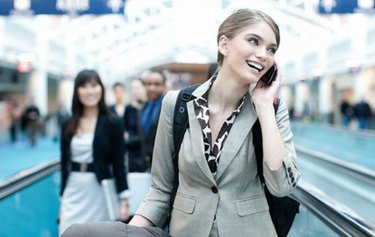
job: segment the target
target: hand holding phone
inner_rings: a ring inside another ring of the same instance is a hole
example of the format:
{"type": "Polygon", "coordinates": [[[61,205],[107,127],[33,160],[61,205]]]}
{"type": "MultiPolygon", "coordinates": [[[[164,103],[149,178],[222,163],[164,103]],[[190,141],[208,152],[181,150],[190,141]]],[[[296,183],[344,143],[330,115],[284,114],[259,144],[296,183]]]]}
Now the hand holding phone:
{"type": "Polygon", "coordinates": [[[277,66],[275,64],[259,79],[262,80],[266,85],[270,85],[276,78],[277,74],[277,66]]]}

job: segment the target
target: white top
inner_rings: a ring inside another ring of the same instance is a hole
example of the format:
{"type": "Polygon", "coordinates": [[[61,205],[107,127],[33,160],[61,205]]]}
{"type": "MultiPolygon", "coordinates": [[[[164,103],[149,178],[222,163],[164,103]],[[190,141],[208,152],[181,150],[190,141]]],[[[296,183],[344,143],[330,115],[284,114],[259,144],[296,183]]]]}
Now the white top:
{"type": "MultiPolygon", "coordinates": [[[[72,171],[69,175],[65,189],[61,200],[60,215],[60,221],[59,230],[60,234],[73,223],[81,223],[99,221],[105,221],[109,220],[108,212],[102,187],[98,182],[94,172],[78,172],[72,171]]],[[[93,160],[93,151],[92,146],[94,134],[81,134],[73,136],[71,144],[72,160],[81,163],[91,163],[93,160]]]]}
{"type": "Polygon", "coordinates": [[[71,153],[72,161],[79,163],[92,163],[93,161],[93,152],[92,145],[94,137],[94,133],[85,133],[73,136],[71,143],[71,153]]]}

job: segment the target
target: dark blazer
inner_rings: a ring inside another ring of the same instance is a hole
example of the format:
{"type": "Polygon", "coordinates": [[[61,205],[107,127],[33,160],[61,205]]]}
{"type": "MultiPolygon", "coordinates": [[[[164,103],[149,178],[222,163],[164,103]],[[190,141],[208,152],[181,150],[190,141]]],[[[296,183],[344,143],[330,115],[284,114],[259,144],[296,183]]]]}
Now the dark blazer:
{"type": "MultiPolygon", "coordinates": [[[[161,105],[155,119],[151,121],[151,122],[150,128],[148,134],[144,134],[142,128],[143,140],[143,149],[144,157],[148,156],[149,157],[152,159],[153,152],[156,134],[157,129],[160,115],[161,109],[161,105]]],[[[147,107],[148,101],[145,106],[144,106],[142,110],[142,114],[143,114],[146,107],[147,107]]]]}
{"type": "Polygon", "coordinates": [[[140,116],[141,110],[137,108],[130,104],[126,106],[124,115],[123,120],[124,118],[124,128],[126,133],[127,131],[128,136],[125,142],[126,146],[126,150],[128,159],[128,172],[142,172],[146,171],[147,167],[146,161],[143,154],[143,134],[141,130],[140,120],[140,116]]]}
{"type": "Polygon", "coordinates": [[[111,104],[108,108],[108,109],[110,112],[110,113],[119,117],[123,117],[121,115],[117,114],[116,107],[116,106],[114,103],[112,106],[111,104]]]}
{"type": "MultiPolygon", "coordinates": [[[[112,115],[99,115],[95,130],[93,144],[93,164],[96,177],[99,183],[104,179],[115,178],[118,193],[128,189],[124,163],[123,127],[122,120],[112,115]]],[[[62,195],[67,182],[68,177],[71,170],[71,148],[70,148],[72,136],[64,136],[64,130],[67,124],[64,124],[61,140],[61,173],[62,177],[61,182],[61,195],[62,195]]]]}
{"type": "MultiPolygon", "coordinates": [[[[143,138],[142,139],[140,120],[140,111],[136,108],[130,104],[126,106],[124,115],[123,119],[124,123],[124,128],[125,132],[127,132],[129,136],[127,140],[126,139],[126,144],[129,152],[131,151],[140,153],[141,151],[141,145],[143,138]]],[[[138,154],[138,158],[142,155],[138,154]]]]}

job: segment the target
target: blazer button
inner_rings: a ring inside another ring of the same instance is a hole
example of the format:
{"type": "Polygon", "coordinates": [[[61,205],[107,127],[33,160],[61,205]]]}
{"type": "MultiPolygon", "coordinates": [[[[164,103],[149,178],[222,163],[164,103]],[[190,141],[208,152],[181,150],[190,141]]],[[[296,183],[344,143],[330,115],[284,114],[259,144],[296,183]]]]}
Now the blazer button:
{"type": "Polygon", "coordinates": [[[292,171],[291,167],[288,167],[288,172],[291,173],[292,171]]]}
{"type": "Polygon", "coordinates": [[[216,194],[217,192],[218,194],[218,190],[216,186],[212,186],[214,187],[211,187],[211,191],[216,194]]]}

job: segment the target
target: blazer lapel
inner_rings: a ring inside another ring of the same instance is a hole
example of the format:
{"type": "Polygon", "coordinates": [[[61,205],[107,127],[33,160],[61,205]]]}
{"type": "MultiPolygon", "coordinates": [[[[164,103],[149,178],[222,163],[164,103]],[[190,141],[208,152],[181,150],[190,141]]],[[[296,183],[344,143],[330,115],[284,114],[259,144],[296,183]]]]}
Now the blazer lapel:
{"type": "Polygon", "coordinates": [[[237,116],[231,129],[224,143],[221,154],[220,159],[218,166],[218,170],[216,176],[216,180],[220,180],[219,179],[234,158],[238,151],[242,146],[246,138],[249,134],[253,125],[257,118],[257,116],[251,101],[250,95],[247,95],[245,102],[241,111],[237,116]]]}
{"type": "MultiPolygon", "coordinates": [[[[208,166],[207,162],[205,158],[203,140],[203,136],[201,127],[196,117],[194,108],[193,101],[189,101],[187,104],[188,115],[191,137],[191,141],[193,150],[191,151],[197,162],[201,170],[213,184],[216,184],[215,180],[208,166]]],[[[207,91],[209,84],[209,80],[196,89],[193,93],[194,97],[199,97],[203,95],[203,93],[207,91]]]]}
{"type": "Polygon", "coordinates": [[[97,119],[96,128],[95,128],[93,144],[93,157],[94,161],[98,156],[97,155],[98,150],[95,148],[101,147],[99,143],[100,143],[100,139],[104,139],[102,138],[108,139],[105,134],[103,134],[105,126],[104,125],[105,121],[105,117],[103,115],[99,115],[97,119]]]}

